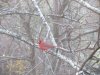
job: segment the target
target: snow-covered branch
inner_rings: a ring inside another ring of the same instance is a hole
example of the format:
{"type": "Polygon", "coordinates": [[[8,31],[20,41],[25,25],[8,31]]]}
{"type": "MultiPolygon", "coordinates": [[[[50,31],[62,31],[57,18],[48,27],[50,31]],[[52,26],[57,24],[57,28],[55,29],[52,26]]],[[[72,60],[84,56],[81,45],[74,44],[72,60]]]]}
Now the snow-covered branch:
{"type": "MultiPolygon", "coordinates": [[[[24,39],[26,38],[19,35],[16,33],[12,32],[8,30],[0,29],[0,34],[4,34],[15,38],[21,41],[22,41],[27,44],[31,46],[33,46],[33,43],[32,42],[27,40],[28,39],[24,39]]],[[[52,54],[59,58],[68,63],[74,68],[78,70],[79,68],[78,64],[76,63],[78,62],[75,62],[65,56],[60,54],[61,53],[56,53],[52,52],[52,54]]],[[[34,47],[37,47],[37,44],[34,44],[34,47]]]]}
{"type": "MultiPolygon", "coordinates": [[[[31,0],[33,1],[35,6],[37,9],[40,16],[43,21],[43,23],[47,28],[50,32],[50,34],[53,44],[57,46],[57,45],[54,38],[52,33],[50,27],[47,22],[40,9],[38,5],[37,4],[36,0],[31,0]]],[[[78,70],[80,68],[77,66],[77,62],[73,62],[71,59],[67,58],[59,53],[52,53],[61,59],[67,62],[68,63],[74,68],[78,70]]]]}
{"type": "Polygon", "coordinates": [[[56,42],[53,35],[51,31],[51,29],[44,16],[43,15],[43,14],[40,9],[37,2],[35,1],[37,0],[32,0],[34,4],[34,5],[36,8],[39,14],[41,19],[42,19],[43,23],[46,27],[48,31],[47,34],[50,34],[50,38],[54,46],[57,46],[56,42]]]}
{"type": "Polygon", "coordinates": [[[90,5],[90,4],[83,0],[75,0],[75,1],[84,6],[98,14],[100,14],[100,9],[97,8],[90,5]]]}
{"type": "Polygon", "coordinates": [[[79,66],[80,67],[77,63],[78,62],[73,61],[69,58],[68,58],[63,55],[59,53],[52,53],[55,55],[59,58],[70,64],[73,68],[79,70],[79,66]]]}
{"type": "Polygon", "coordinates": [[[29,45],[33,46],[32,42],[28,41],[24,36],[23,38],[20,34],[19,36],[18,34],[8,30],[2,29],[0,29],[0,34],[5,34],[12,37],[17,38],[19,40],[24,42],[29,45]]]}

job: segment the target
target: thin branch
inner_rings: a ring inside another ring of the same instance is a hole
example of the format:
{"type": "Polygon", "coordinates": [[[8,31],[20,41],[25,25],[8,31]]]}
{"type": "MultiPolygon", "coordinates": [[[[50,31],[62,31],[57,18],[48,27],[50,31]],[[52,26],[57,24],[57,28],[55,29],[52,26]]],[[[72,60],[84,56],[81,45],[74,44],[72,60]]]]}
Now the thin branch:
{"type": "Polygon", "coordinates": [[[42,63],[44,63],[42,61],[36,65],[24,75],[29,75],[30,73],[31,72],[42,63]]]}
{"type": "MultiPolygon", "coordinates": [[[[96,32],[98,32],[98,29],[91,31],[81,34],[80,34],[74,38],[71,38],[71,41],[77,40],[79,38],[86,35],[96,32]]],[[[61,41],[67,40],[62,37],[62,36],[58,37],[63,40],[61,41]]]]}
{"type": "Polygon", "coordinates": [[[51,11],[53,11],[51,6],[50,5],[49,1],[47,0],[46,1],[51,11]]]}
{"type": "MultiPolygon", "coordinates": [[[[39,47],[38,46],[38,44],[34,44],[30,41],[29,41],[24,37],[22,37],[22,36],[8,30],[0,29],[0,33],[2,34],[6,34],[7,35],[15,38],[21,41],[22,41],[27,44],[31,46],[39,47]]],[[[61,47],[56,47],[59,49],[63,51],[68,52],[68,50],[61,47]]]]}
{"type": "Polygon", "coordinates": [[[100,9],[97,8],[90,5],[90,4],[83,0],[75,0],[75,1],[89,9],[93,11],[98,14],[100,14],[100,9]]]}
{"type": "Polygon", "coordinates": [[[32,1],[34,4],[39,14],[41,19],[42,19],[43,23],[46,27],[48,31],[47,34],[49,32],[50,33],[51,41],[53,42],[54,46],[58,46],[57,45],[55,41],[54,37],[51,31],[51,29],[45,18],[40,9],[36,1],[37,0],[32,0],[32,1]]]}
{"type": "Polygon", "coordinates": [[[53,75],[55,75],[55,74],[52,67],[51,63],[47,54],[45,53],[44,53],[48,62],[51,69],[53,75]]]}
{"type": "Polygon", "coordinates": [[[80,68],[79,71],[81,71],[85,65],[93,56],[100,48],[99,46],[98,48],[94,50],[84,62],[80,68]]]}
{"type": "Polygon", "coordinates": [[[34,61],[30,59],[31,58],[25,57],[19,57],[7,56],[0,56],[0,62],[3,61],[14,59],[17,60],[23,60],[32,61],[30,62],[34,61]],[[1,60],[1,58],[2,58],[2,59],[1,60]]]}
{"type": "Polygon", "coordinates": [[[22,36],[15,33],[8,30],[0,29],[0,33],[3,34],[5,34],[12,37],[16,38],[21,41],[22,41],[27,44],[33,46],[32,42],[28,41],[25,37],[22,37],[22,36]]]}
{"type": "Polygon", "coordinates": [[[83,36],[93,33],[98,31],[98,29],[91,31],[81,34],[78,34],[80,35],[76,37],[71,39],[71,40],[75,40],[83,36]]]}
{"type": "MultiPolygon", "coordinates": [[[[27,44],[31,46],[33,46],[33,44],[33,43],[27,40],[23,37],[17,34],[7,30],[1,29],[0,30],[1,35],[2,34],[6,34],[7,35],[15,38],[21,41],[22,41],[27,44]]],[[[49,53],[52,54],[61,59],[68,63],[74,68],[78,70],[80,68],[77,66],[78,64],[65,56],[60,54],[61,53],[57,53],[51,52],[53,53],[49,53]]],[[[36,44],[34,44],[34,46],[38,48],[38,45],[36,44]]]]}

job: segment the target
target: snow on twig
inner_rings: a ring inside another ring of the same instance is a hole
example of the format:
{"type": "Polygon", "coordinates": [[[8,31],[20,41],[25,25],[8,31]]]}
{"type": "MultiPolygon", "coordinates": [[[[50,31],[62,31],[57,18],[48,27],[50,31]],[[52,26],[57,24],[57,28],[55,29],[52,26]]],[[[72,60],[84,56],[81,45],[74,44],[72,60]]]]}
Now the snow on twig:
{"type": "Polygon", "coordinates": [[[36,8],[40,16],[40,17],[43,21],[43,23],[46,27],[48,31],[47,34],[50,34],[51,40],[54,46],[58,46],[57,45],[55,41],[54,37],[51,31],[50,27],[42,13],[36,1],[37,0],[32,0],[34,4],[34,5],[36,8]]]}
{"type": "Polygon", "coordinates": [[[83,0],[75,0],[75,1],[89,9],[93,11],[98,14],[100,14],[100,9],[97,8],[90,5],[90,4],[83,0]]]}
{"type": "MultiPolygon", "coordinates": [[[[28,39],[24,39],[26,38],[19,35],[16,33],[12,32],[8,30],[2,29],[0,29],[0,33],[3,34],[13,37],[21,41],[22,41],[27,44],[31,46],[33,46],[33,44],[32,42],[27,40],[28,39]]],[[[55,53],[53,52],[52,54],[66,62],[70,64],[73,68],[78,70],[79,68],[78,64],[76,64],[78,63],[73,61],[69,58],[68,58],[65,56],[59,53],[55,53]]],[[[36,44],[34,44],[34,47],[37,47],[38,49],[38,45],[36,44]]]]}

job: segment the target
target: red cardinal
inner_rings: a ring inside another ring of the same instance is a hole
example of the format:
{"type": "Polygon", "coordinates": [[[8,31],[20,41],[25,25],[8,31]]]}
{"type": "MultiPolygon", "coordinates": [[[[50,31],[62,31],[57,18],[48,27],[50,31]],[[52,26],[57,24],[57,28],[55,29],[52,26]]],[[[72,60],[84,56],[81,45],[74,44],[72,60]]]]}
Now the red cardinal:
{"type": "Polygon", "coordinates": [[[51,48],[54,48],[54,46],[49,44],[44,41],[45,40],[40,39],[39,42],[39,47],[42,51],[46,51],[51,48]]]}

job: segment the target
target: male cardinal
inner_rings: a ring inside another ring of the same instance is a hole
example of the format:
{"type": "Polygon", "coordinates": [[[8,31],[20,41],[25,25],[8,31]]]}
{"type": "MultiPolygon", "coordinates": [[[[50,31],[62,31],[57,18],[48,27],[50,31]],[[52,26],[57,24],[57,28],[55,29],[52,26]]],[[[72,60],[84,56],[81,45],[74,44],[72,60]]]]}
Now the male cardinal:
{"type": "Polygon", "coordinates": [[[54,46],[50,44],[49,44],[42,39],[40,39],[39,42],[39,47],[42,51],[46,51],[51,48],[54,48],[54,46]]]}

